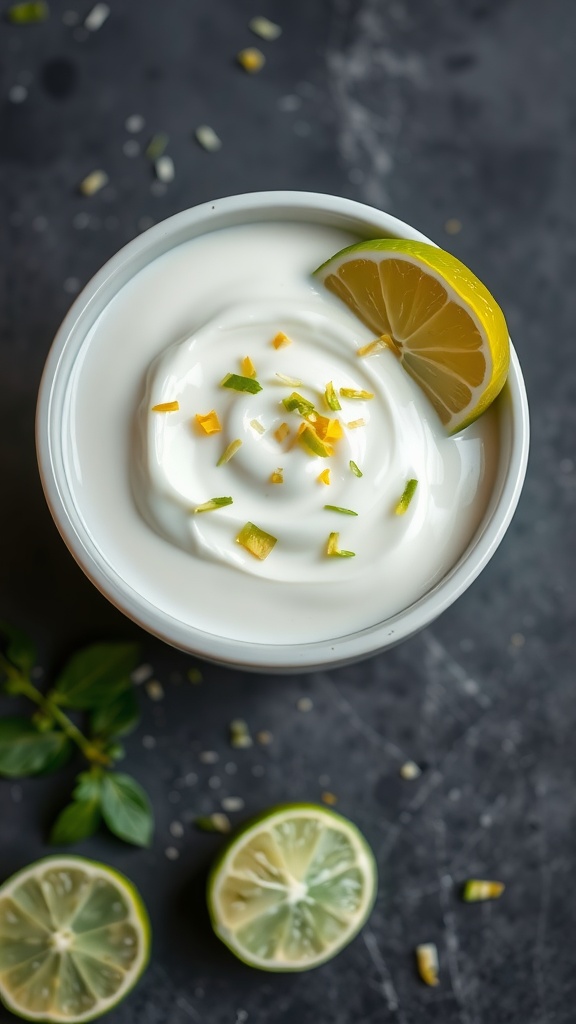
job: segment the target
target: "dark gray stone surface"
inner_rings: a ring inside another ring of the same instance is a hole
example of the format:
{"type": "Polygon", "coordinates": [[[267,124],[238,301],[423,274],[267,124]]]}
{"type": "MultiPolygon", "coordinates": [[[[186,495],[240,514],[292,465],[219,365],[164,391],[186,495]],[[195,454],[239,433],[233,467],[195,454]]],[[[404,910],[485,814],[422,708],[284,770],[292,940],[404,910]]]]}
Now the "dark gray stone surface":
{"type": "MultiPolygon", "coordinates": [[[[128,764],[152,794],[158,820],[155,844],[150,851],[133,850],[103,835],[78,850],[118,866],[137,881],[149,905],[156,935],[152,965],[136,992],[108,1018],[111,1024],[329,1024],[572,1024],[576,1017],[574,861],[576,853],[574,633],[576,368],[573,331],[576,318],[576,208],[574,203],[576,8],[571,0],[290,0],[164,0],[111,0],[112,15],[98,33],[88,36],[80,25],[91,4],[53,1],[50,20],[41,25],[0,29],[1,302],[0,393],[0,615],[35,633],[47,672],[84,641],[137,636],[167,695],[156,705],[142,691],[143,725],[128,741],[128,764]],[[249,189],[313,189],[365,200],[410,221],[472,266],[502,302],[525,371],[532,407],[533,440],[528,479],[518,513],[500,550],[476,584],[433,628],[388,654],[352,668],[300,677],[266,678],[206,667],[200,687],[185,682],[188,658],[137,632],[86,580],[64,548],[44,504],[35,463],[33,432],[35,394],[50,341],[75,292],[120,246],[152,222],[203,200],[249,189]],[[306,976],[265,976],[240,965],[211,937],[203,901],[204,871],[222,840],[186,828],[182,840],[170,837],[169,823],[216,809],[225,794],[244,798],[246,815],[283,800],[317,800],[325,788],[338,795],[338,809],[355,820],[373,845],[381,875],[379,901],[368,928],[337,960],[306,976]],[[278,43],[261,44],[268,61],[260,76],[248,77],[234,65],[234,53],[253,42],[246,23],[256,13],[266,13],[285,29],[278,43]],[[145,158],[124,153],[127,140],[142,141],[158,130],[168,131],[177,177],[159,196],[145,158]],[[468,876],[501,878],[508,888],[496,904],[469,907],[458,900],[458,885],[468,876]],[[235,752],[227,744],[227,723],[238,715],[275,736],[272,745],[235,752]],[[438,943],[442,984],[427,990],[414,974],[413,947],[424,940],[438,943]],[[96,166],[107,169],[111,185],[89,201],[77,195],[77,182],[96,166]],[[198,123],[212,124],[225,142],[218,154],[203,153],[191,136],[198,123]],[[425,767],[418,781],[402,781],[398,766],[410,757],[425,767]],[[123,123],[134,112],[147,119],[143,135],[129,136],[123,123]],[[219,753],[214,766],[198,759],[204,749],[219,753]],[[307,714],[296,707],[303,694],[314,702],[307,714]],[[456,217],[461,233],[448,235],[444,224],[456,217]],[[166,859],[169,845],[179,850],[178,860],[166,859]]],[[[0,876],[48,852],[46,828],[68,793],[74,769],[52,778],[0,784],[0,876]]]]}

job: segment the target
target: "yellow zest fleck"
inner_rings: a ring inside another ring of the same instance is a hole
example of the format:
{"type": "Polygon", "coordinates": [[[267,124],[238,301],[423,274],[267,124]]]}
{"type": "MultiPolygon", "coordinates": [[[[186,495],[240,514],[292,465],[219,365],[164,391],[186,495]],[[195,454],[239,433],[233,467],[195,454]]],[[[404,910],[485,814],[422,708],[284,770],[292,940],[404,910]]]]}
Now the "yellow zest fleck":
{"type": "Polygon", "coordinates": [[[265,431],[265,427],[256,419],[252,419],[250,422],[250,426],[260,434],[263,434],[265,431]]]}
{"type": "Polygon", "coordinates": [[[216,412],[213,410],[206,414],[196,414],[196,420],[200,428],[205,434],[210,435],[221,431],[222,428],[216,412]]]}
{"type": "Polygon", "coordinates": [[[272,340],[272,344],[275,349],[279,349],[287,346],[292,343],[290,338],[286,334],[282,332],[278,332],[272,340]]]}
{"type": "Polygon", "coordinates": [[[496,881],[471,879],[466,882],[462,894],[462,899],[466,902],[478,902],[496,899],[500,897],[503,892],[505,887],[503,883],[496,881]]]}
{"type": "MultiPolygon", "coordinates": [[[[339,420],[328,418],[315,413],[314,420],[314,429],[318,435],[322,440],[333,441],[339,440],[343,435],[343,431],[342,426],[339,420]]],[[[308,421],[312,420],[311,416],[308,421]]]]}
{"type": "Polygon", "coordinates": [[[340,549],[339,544],[339,532],[332,532],[329,536],[326,549],[327,556],[334,557],[355,557],[355,552],[340,549]]]}
{"type": "Polygon", "coordinates": [[[337,804],[338,800],[337,796],[333,793],[329,791],[324,791],[321,796],[322,801],[329,806],[333,806],[337,804]]]}
{"type": "Polygon", "coordinates": [[[242,546],[250,553],[260,560],[264,560],[270,553],[277,542],[277,538],[262,530],[251,522],[247,522],[236,537],[236,542],[242,546]]]}
{"type": "Polygon", "coordinates": [[[320,473],[317,478],[317,481],[325,485],[330,485],[330,470],[331,469],[327,468],[320,473]]]}
{"type": "Polygon", "coordinates": [[[387,347],[392,341],[391,336],[384,334],[377,339],[359,348],[356,353],[357,356],[362,357],[369,356],[387,347]]]}
{"type": "Polygon", "coordinates": [[[256,378],[256,370],[249,356],[245,356],[241,362],[241,366],[242,374],[247,377],[252,378],[256,378]]]}
{"type": "Polygon", "coordinates": [[[417,778],[421,775],[421,768],[413,761],[407,761],[400,767],[400,774],[403,779],[409,781],[415,780],[417,778]]]}
{"type": "Polygon", "coordinates": [[[326,458],[332,456],[333,452],[332,446],[321,439],[310,424],[303,424],[304,428],[298,435],[298,439],[301,445],[311,454],[326,458]]]}
{"type": "Polygon", "coordinates": [[[290,433],[290,429],[287,423],[283,421],[274,433],[275,437],[279,443],[282,443],[289,434],[290,433]]]}
{"type": "Polygon", "coordinates": [[[279,468],[271,474],[270,479],[270,483],[275,484],[284,484],[283,469],[279,468]]]}
{"type": "Polygon", "coordinates": [[[228,445],[220,457],[217,462],[217,466],[226,465],[242,445],[242,440],[236,439],[228,445]]]}
{"type": "Polygon", "coordinates": [[[281,373],[276,373],[275,375],[279,380],[280,382],[289,386],[296,387],[303,385],[303,381],[297,378],[293,378],[288,376],[281,373]]]}
{"type": "Polygon", "coordinates": [[[365,420],[362,418],[354,420],[347,423],[347,427],[350,429],[356,429],[365,426],[365,420]]]}
{"type": "Polygon", "coordinates": [[[340,388],[340,396],[350,399],[369,400],[374,398],[374,394],[365,390],[349,388],[340,388]]]}
{"type": "Polygon", "coordinates": [[[152,407],[152,412],[166,413],[179,411],[180,406],[178,401],[169,401],[171,402],[160,403],[152,407]]]}
{"type": "Polygon", "coordinates": [[[88,197],[94,195],[108,184],[109,179],[107,174],[102,170],[94,170],[83,179],[79,186],[79,190],[81,194],[88,197]]]}
{"type": "Polygon", "coordinates": [[[434,987],[439,984],[438,973],[439,964],[437,948],[435,944],[431,943],[426,943],[416,947],[416,955],[417,967],[420,977],[425,984],[429,986],[434,987]]]}
{"type": "Polygon", "coordinates": [[[256,73],[261,70],[265,63],[265,58],[263,53],[257,48],[250,47],[242,50],[237,54],[237,60],[247,73],[252,74],[256,73]]]}

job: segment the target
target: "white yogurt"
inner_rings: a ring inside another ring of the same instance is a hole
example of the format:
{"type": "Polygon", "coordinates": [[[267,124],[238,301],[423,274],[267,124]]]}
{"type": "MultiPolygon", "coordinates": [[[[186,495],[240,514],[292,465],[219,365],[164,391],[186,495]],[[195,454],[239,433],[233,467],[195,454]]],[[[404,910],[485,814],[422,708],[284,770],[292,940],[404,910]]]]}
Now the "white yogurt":
{"type": "Polygon", "coordinates": [[[331,639],[375,624],[404,609],[424,594],[460,559],[481,521],[491,493],[497,461],[498,414],[492,409],[460,436],[447,439],[431,405],[388,350],[363,359],[354,353],[373,336],[345,307],[310,276],[312,269],[356,238],[342,231],[317,225],[281,223],[227,228],[178,246],[135,276],[115,297],[97,321],[84,358],[76,369],[73,399],[75,486],[88,528],[104,556],[134,590],[175,618],[214,634],[255,643],[292,643],[331,639]],[[294,389],[314,401],[319,411],[345,423],[363,418],[366,426],[345,430],[330,459],[312,457],[291,441],[300,417],[285,410],[280,401],[294,389]],[[257,560],[234,540],[247,520],[279,539],[266,561],[257,560]],[[219,386],[226,372],[240,373],[243,356],[252,358],[262,390],[255,395],[234,392],[219,386]],[[372,401],[340,398],[342,412],[328,412],[320,400],[327,383],[374,392],[372,401]],[[194,417],[216,409],[223,429],[209,437],[199,432],[194,417]],[[417,492],[405,517],[393,512],[408,479],[418,479],[417,492]],[[192,510],[211,497],[231,495],[233,505],[197,516],[192,510]],[[339,531],[341,547],[355,551],[355,558],[326,557],[328,534],[339,531]],[[238,438],[244,443],[227,465],[215,464],[229,442],[238,438]],[[178,413],[151,413],[153,404],[178,400],[178,413]],[[287,333],[293,344],[276,350],[270,342],[278,330],[287,333]],[[290,424],[292,435],[280,444],[273,434],[282,421],[290,424]],[[357,518],[324,510],[325,503],[358,511],[357,518]],[[295,388],[280,383],[277,372],[304,382],[295,388]],[[282,466],[284,484],[270,484],[270,474],[282,466]],[[330,467],[330,486],[317,482],[318,473],[330,467]],[[350,472],[350,459],[362,469],[361,479],[350,472]],[[256,418],[266,430],[260,434],[250,423],[256,418]]]}

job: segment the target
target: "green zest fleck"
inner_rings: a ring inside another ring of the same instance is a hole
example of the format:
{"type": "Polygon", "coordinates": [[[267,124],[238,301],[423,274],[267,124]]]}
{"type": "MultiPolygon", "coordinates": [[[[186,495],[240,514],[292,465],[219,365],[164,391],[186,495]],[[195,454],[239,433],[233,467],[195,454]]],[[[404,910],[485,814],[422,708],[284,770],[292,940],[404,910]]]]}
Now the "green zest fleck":
{"type": "Polygon", "coordinates": [[[282,400],[284,407],[289,411],[296,411],[303,416],[307,416],[314,412],[314,404],[296,392],[292,392],[292,394],[286,398],[282,400]]]}
{"type": "Polygon", "coordinates": [[[404,515],[408,509],[415,492],[418,485],[418,480],[413,478],[408,481],[402,495],[398,503],[395,508],[395,515],[404,515]]]}
{"type": "Polygon", "coordinates": [[[308,452],[324,458],[330,457],[333,453],[332,447],[328,444],[322,441],[311,426],[307,425],[304,429],[298,436],[298,442],[307,449],[308,452]]]}
{"type": "Polygon", "coordinates": [[[6,13],[7,20],[14,24],[29,24],[46,20],[49,15],[49,11],[48,4],[41,0],[37,2],[28,2],[18,3],[10,7],[6,13]]]}
{"type": "Polygon", "coordinates": [[[270,553],[277,542],[277,538],[262,530],[251,522],[247,522],[236,537],[236,541],[259,560],[264,560],[270,553]]]}
{"type": "Polygon", "coordinates": [[[217,462],[218,467],[223,465],[230,461],[230,460],[242,445],[242,440],[236,439],[229,444],[226,448],[217,462]]]}
{"type": "Polygon", "coordinates": [[[158,158],[162,156],[168,144],[169,138],[167,134],[163,133],[158,133],[152,137],[146,149],[145,154],[150,161],[155,162],[158,158]]]}
{"type": "Polygon", "coordinates": [[[471,879],[466,882],[462,894],[463,901],[468,902],[481,902],[489,900],[498,899],[503,892],[505,887],[503,883],[496,881],[471,879]]]}
{"type": "Polygon", "coordinates": [[[358,514],[357,512],[341,507],[328,504],[324,505],[324,509],[347,515],[353,516],[357,516],[358,514]]]}
{"type": "Polygon", "coordinates": [[[326,554],[331,557],[355,557],[355,553],[351,551],[341,550],[338,545],[339,543],[339,533],[334,532],[329,534],[326,550],[326,554]]]}
{"type": "Polygon", "coordinates": [[[215,497],[200,505],[195,508],[194,513],[201,513],[210,511],[225,507],[233,503],[232,497],[215,497]]]}
{"type": "Polygon", "coordinates": [[[368,400],[374,398],[374,394],[365,390],[360,390],[349,388],[340,388],[340,396],[351,399],[357,399],[368,400]]]}
{"type": "Polygon", "coordinates": [[[341,406],[337,396],[332,382],[330,382],[326,385],[325,394],[325,400],[328,407],[332,410],[337,411],[341,410],[341,406]]]}
{"type": "Polygon", "coordinates": [[[233,373],[228,373],[221,382],[221,386],[240,392],[245,392],[255,394],[262,390],[262,386],[255,379],[233,373]]]}
{"type": "Polygon", "coordinates": [[[349,465],[350,469],[355,476],[359,478],[363,476],[362,472],[354,461],[350,459],[349,465]]]}

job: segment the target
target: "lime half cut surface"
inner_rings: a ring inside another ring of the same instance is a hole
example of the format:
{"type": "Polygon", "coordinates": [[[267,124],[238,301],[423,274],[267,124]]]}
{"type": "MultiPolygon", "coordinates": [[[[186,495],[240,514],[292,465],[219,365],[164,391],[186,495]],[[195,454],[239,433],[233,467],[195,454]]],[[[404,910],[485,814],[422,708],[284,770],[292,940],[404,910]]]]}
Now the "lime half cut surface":
{"type": "Polygon", "coordinates": [[[303,971],[324,963],[346,946],[367,920],[375,899],[377,884],[377,871],[374,857],[364,837],[352,823],[334,812],[319,806],[299,804],[278,807],[262,815],[231,840],[211,874],[208,887],[209,908],[215,932],[237,957],[250,966],[271,971],[303,971]]]}
{"type": "Polygon", "coordinates": [[[81,1022],[101,1016],[122,1000],[143,972],[149,956],[150,928],[146,909],[137,891],[126,878],[109,867],[80,857],[56,856],[36,862],[12,877],[0,889],[0,996],[8,1009],[29,1020],[51,1022],[81,1022]]]}

